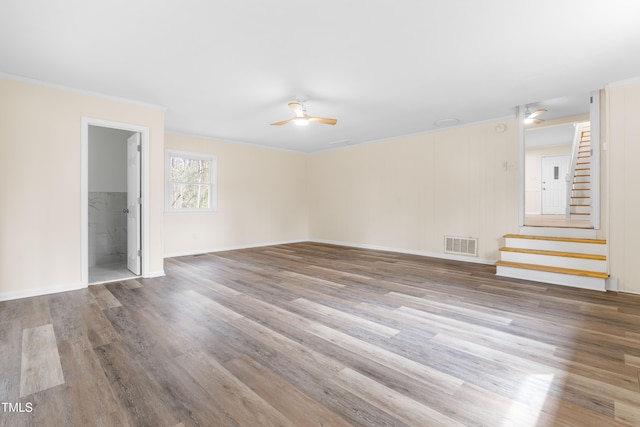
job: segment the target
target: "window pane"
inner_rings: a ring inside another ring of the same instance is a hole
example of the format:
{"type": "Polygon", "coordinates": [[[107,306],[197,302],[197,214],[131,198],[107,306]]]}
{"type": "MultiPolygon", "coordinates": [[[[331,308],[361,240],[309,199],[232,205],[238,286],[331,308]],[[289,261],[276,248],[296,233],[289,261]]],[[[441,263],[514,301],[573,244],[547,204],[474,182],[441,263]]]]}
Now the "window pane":
{"type": "Polygon", "coordinates": [[[210,181],[209,176],[209,161],[205,160],[200,160],[199,163],[200,163],[199,170],[199,178],[198,182],[203,183],[207,183],[210,181]]]}
{"type": "Polygon", "coordinates": [[[198,187],[200,187],[200,191],[199,208],[209,208],[209,199],[210,201],[209,194],[209,186],[207,185],[202,185],[198,187]]]}
{"type": "Polygon", "coordinates": [[[172,184],[170,192],[170,208],[184,208],[188,209],[201,208],[209,208],[209,185],[177,184],[172,184]]]}
{"type": "Polygon", "coordinates": [[[177,157],[171,157],[170,164],[170,181],[183,181],[182,177],[184,174],[184,159],[177,157]]]}
{"type": "Polygon", "coordinates": [[[182,201],[183,203],[182,196],[182,185],[178,184],[172,184],[170,188],[170,203],[169,203],[171,208],[182,208],[182,201]]]}
{"type": "Polygon", "coordinates": [[[171,168],[170,175],[170,180],[174,182],[209,183],[209,160],[189,159],[178,157],[172,157],[170,162],[171,168]]]}
{"type": "Polygon", "coordinates": [[[205,161],[193,159],[186,159],[185,164],[185,170],[183,175],[180,180],[187,182],[195,183],[206,182],[202,180],[203,175],[203,163],[205,170],[207,162],[205,161]]]}

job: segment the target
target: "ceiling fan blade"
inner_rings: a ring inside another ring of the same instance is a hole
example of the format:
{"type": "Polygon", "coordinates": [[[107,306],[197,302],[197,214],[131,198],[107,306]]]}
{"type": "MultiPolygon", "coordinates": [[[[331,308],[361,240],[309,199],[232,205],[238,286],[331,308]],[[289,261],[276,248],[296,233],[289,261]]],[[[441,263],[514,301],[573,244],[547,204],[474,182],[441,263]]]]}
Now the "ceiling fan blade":
{"type": "Polygon", "coordinates": [[[527,116],[527,118],[532,119],[547,112],[547,110],[545,109],[538,109],[527,116]]]}
{"type": "Polygon", "coordinates": [[[288,105],[293,111],[296,117],[304,117],[305,115],[304,108],[302,104],[298,102],[290,102],[288,105]]]}
{"type": "Polygon", "coordinates": [[[292,118],[290,119],[289,119],[273,123],[270,124],[273,126],[279,126],[284,125],[293,121],[296,118],[292,118]]]}
{"type": "Polygon", "coordinates": [[[311,116],[307,118],[310,122],[314,122],[331,125],[335,125],[337,123],[337,119],[331,118],[311,117],[311,116]]]}

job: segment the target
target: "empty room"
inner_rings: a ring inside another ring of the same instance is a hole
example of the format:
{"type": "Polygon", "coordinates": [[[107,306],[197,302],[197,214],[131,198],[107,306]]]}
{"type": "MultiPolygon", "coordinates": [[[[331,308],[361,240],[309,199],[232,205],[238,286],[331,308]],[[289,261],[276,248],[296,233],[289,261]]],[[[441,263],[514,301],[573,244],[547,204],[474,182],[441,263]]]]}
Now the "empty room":
{"type": "Polygon", "coordinates": [[[0,13],[0,426],[640,426],[640,180],[635,163],[640,157],[640,3],[631,0],[534,2],[335,1],[129,1],[93,2],[36,0],[1,4],[0,13]]]}

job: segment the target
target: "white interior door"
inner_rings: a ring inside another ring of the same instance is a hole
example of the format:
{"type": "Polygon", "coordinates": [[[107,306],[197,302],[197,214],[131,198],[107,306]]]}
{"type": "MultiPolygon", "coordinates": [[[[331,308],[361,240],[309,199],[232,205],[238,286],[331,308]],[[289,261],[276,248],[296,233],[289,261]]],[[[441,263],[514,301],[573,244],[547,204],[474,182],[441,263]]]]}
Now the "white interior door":
{"type": "Polygon", "coordinates": [[[141,175],[140,160],[140,134],[136,133],[127,139],[127,268],[136,275],[141,275],[141,237],[140,228],[141,206],[140,179],[141,175]]]}
{"type": "Polygon", "coordinates": [[[570,155],[566,155],[550,156],[542,157],[541,161],[542,169],[541,173],[542,195],[542,214],[565,214],[566,207],[567,185],[567,176],[569,167],[570,155]]]}

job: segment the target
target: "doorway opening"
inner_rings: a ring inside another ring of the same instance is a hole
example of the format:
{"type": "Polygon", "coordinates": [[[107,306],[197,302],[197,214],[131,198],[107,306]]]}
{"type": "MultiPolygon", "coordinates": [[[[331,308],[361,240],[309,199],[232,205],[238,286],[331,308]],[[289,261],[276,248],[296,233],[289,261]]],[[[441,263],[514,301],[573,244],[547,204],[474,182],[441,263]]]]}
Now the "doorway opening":
{"type": "Polygon", "coordinates": [[[82,250],[82,280],[85,285],[103,283],[144,276],[146,264],[144,230],[145,220],[143,216],[145,203],[142,196],[148,183],[143,174],[144,146],[143,142],[148,140],[148,129],[129,125],[89,119],[83,119],[83,153],[82,250]]]}
{"type": "Polygon", "coordinates": [[[524,167],[521,176],[521,210],[520,225],[524,227],[542,227],[597,230],[599,226],[599,91],[590,93],[563,97],[526,105],[520,107],[521,145],[521,163],[524,167]]]}

